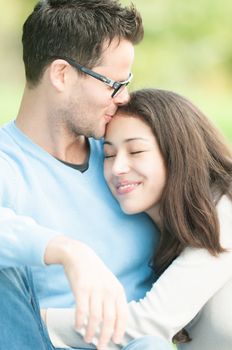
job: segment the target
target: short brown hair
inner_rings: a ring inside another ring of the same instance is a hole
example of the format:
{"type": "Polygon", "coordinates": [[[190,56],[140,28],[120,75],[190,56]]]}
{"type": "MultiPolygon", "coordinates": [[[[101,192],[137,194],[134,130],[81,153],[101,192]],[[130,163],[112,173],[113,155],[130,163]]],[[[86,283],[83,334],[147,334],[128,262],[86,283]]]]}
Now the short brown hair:
{"type": "Polygon", "coordinates": [[[76,60],[81,64],[91,69],[99,60],[101,56],[103,44],[107,41],[110,43],[114,37],[127,39],[133,44],[140,42],[143,37],[143,29],[142,20],[140,15],[133,5],[129,7],[122,7],[117,0],[45,0],[39,2],[24,23],[22,40],[23,44],[23,56],[25,67],[26,79],[32,85],[36,85],[41,77],[45,68],[51,61],[48,57],[65,56],[76,60]]]}

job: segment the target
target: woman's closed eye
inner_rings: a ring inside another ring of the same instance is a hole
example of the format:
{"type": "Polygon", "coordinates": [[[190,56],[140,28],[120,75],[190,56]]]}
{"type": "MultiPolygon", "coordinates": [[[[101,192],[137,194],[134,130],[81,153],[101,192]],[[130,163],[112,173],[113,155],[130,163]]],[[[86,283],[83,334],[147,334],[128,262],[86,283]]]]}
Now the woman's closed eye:
{"type": "MultiPolygon", "coordinates": [[[[136,151],[132,151],[128,152],[128,154],[134,156],[132,155],[136,155],[146,152],[146,150],[138,150],[136,151]]],[[[113,153],[105,153],[104,156],[105,159],[108,159],[116,157],[117,154],[113,153]]]]}
{"type": "Polygon", "coordinates": [[[116,155],[117,154],[104,154],[104,159],[114,158],[116,155]]]}
{"type": "Polygon", "coordinates": [[[131,151],[130,154],[135,155],[133,154],[138,154],[146,152],[145,150],[140,150],[136,151],[131,151]]]}

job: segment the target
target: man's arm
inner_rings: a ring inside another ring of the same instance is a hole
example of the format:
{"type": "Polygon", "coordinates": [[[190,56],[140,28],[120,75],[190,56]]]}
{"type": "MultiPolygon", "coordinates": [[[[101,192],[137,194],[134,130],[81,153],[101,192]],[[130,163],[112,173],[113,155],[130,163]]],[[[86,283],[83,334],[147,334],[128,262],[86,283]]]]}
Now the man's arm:
{"type": "Polygon", "coordinates": [[[99,257],[95,254],[93,250],[83,243],[72,239],[57,232],[39,225],[30,217],[16,215],[10,208],[0,208],[0,232],[1,238],[0,261],[0,266],[39,266],[57,264],[62,265],[70,284],[77,305],[75,327],[78,329],[83,326],[84,321],[88,318],[88,325],[85,337],[86,341],[91,341],[96,329],[102,322],[101,335],[99,339],[99,347],[104,347],[108,340],[113,335],[116,342],[121,340],[124,330],[126,321],[127,305],[124,290],[120,283],[108,268],[104,264],[99,257]]]}
{"type": "Polygon", "coordinates": [[[38,224],[32,218],[25,216],[16,214],[12,209],[5,207],[0,207],[0,238],[1,242],[0,257],[0,266],[6,267],[29,266],[44,266],[44,254],[46,247],[51,239],[62,234],[38,224]]]}
{"type": "Polygon", "coordinates": [[[127,307],[126,299],[123,287],[92,249],[83,243],[68,237],[66,233],[53,230],[38,224],[35,220],[30,217],[16,214],[12,209],[17,199],[17,173],[2,155],[0,159],[0,167],[2,171],[0,175],[0,236],[1,243],[0,256],[0,266],[8,267],[27,266],[40,266],[56,264],[62,265],[70,284],[77,305],[76,320],[76,328],[81,327],[85,319],[88,318],[88,329],[86,335],[86,341],[91,340],[97,326],[101,323],[101,329],[100,346],[103,346],[113,334],[116,342],[120,340],[124,331],[127,307]]]}

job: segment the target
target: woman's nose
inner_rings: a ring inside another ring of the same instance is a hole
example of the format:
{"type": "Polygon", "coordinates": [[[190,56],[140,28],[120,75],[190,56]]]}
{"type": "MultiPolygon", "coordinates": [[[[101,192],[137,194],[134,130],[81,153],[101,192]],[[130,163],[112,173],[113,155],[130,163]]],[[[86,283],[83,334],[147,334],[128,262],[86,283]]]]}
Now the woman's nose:
{"type": "Polygon", "coordinates": [[[115,176],[119,176],[123,174],[128,173],[130,170],[130,168],[128,160],[126,156],[122,155],[117,155],[114,160],[114,162],[112,168],[112,172],[115,176]]]}

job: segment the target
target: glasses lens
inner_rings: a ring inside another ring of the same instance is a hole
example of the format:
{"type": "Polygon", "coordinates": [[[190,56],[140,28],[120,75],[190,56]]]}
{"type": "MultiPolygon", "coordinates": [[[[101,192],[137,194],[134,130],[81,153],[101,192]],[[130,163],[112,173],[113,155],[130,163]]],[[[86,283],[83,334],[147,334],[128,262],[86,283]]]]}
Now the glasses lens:
{"type": "Polygon", "coordinates": [[[118,95],[126,88],[129,83],[128,81],[127,83],[121,84],[115,89],[114,90],[111,96],[114,97],[118,95]]]}
{"type": "Polygon", "coordinates": [[[132,73],[130,73],[128,80],[124,82],[118,83],[120,82],[117,82],[118,86],[115,88],[114,86],[114,90],[111,96],[111,97],[115,97],[116,96],[124,90],[126,86],[130,83],[133,77],[132,73]]]}

